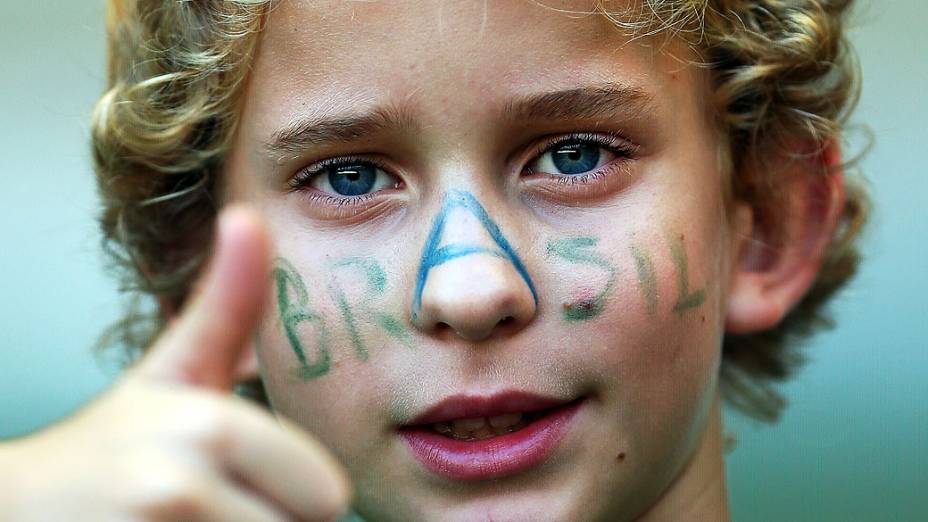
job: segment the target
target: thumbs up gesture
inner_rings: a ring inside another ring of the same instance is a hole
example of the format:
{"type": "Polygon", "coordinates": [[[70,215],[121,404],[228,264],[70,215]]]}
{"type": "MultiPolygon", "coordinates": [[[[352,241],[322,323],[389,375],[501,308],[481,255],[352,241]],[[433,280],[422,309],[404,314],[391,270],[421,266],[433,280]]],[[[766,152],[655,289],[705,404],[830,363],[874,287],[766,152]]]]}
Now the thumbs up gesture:
{"type": "Polygon", "coordinates": [[[111,521],[329,521],[345,511],[350,493],[347,477],[336,461],[318,442],[284,419],[278,419],[230,393],[261,315],[269,283],[270,242],[258,216],[244,208],[233,207],[220,214],[216,252],[207,271],[184,310],[138,364],[103,396],[68,420],[35,435],[0,445],[0,519],[12,522],[78,520],[111,521]]]}

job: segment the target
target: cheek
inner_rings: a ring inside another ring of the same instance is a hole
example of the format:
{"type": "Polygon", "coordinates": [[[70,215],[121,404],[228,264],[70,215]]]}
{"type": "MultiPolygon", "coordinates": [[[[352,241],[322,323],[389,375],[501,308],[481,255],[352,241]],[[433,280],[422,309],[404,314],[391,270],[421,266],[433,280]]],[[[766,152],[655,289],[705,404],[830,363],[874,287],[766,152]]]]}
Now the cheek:
{"type": "Polygon", "coordinates": [[[554,252],[564,254],[548,284],[567,336],[576,347],[582,365],[592,371],[604,392],[603,403],[610,406],[606,414],[616,424],[629,454],[636,454],[638,463],[649,462],[657,469],[668,469],[667,464],[659,461],[678,451],[681,456],[692,445],[714,396],[719,362],[723,320],[718,249],[710,246],[720,244],[717,230],[687,229],[681,226],[672,233],[662,230],[603,241],[596,245],[595,252],[554,252]]]}
{"type": "Polygon", "coordinates": [[[710,246],[718,239],[703,233],[663,233],[659,231],[652,236],[615,240],[580,237],[548,241],[548,261],[552,268],[541,284],[546,288],[545,310],[540,315],[559,316],[565,335],[591,347],[589,353],[599,361],[609,360],[620,367],[633,364],[637,360],[647,360],[672,369],[711,347],[715,349],[721,333],[719,259],[710,246]]]}
{"type": "Polygon", "coordinates": [[[664,235],[654,248],[654,252],[664,251],[664,255],[655,255],[654,275],[658,306],[652,315],[642,306],[630,314],[628,330],[635,332],[626,349],[621,351],[621,361],[618,365],[617,403],[621,405],[618,421],[635,433],[648,435],[637,439],[643,461],[655,465],[678,458],[680,463],[696,444],[715,395],[720,360],[724,318],[721,305],[722,288],[716,249],[710,246],[719,244],[713,233],[688,232],[664,235]]]}
{"type": "Polygon", "coordinates": [[[258,352],[262,378],[274,410],[308,429],[338,454],[357,456],[359,449],[351,446],[362,438],[356,436],[359,425],[372,434],[375,429],[366,419],[382,418],[386,405],[382,404],[383,368],[391,363],[384,358],[386,353],[400,351],[408,333],[390,312],[384,296],[387,286],[386,275],[378,261],[368,257],[348,256],[332,261],[296,259],[292,262],[279,258],[275,263],[271,303],[257,335],[258,352]],[[301,270],[298,266],[323,267],[312,272],[301,270]]]}

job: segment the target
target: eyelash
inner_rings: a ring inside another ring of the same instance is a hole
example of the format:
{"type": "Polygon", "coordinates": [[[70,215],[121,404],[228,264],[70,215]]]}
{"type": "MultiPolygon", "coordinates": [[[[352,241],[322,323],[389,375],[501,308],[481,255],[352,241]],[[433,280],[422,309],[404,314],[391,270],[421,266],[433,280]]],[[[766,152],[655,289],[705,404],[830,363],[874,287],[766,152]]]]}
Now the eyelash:
{"type": "MultiPolygon", "coordinates": [[[[303,192],[310,203],[339,207],[364,204],[376,196],[376,192],[355,196],[338,196],[306,189],[310,182],[327,168],[362,164],[372,166],[389,172],[385,164],[375,158],[359,156],[343,156],[322,160],[300,171],[288,181],[291,192],[303,192]]],[[[617,133],[608,132],[604,134],[586,133],[573,133],[559,136],[546,140],[532,157],[531,164],[560,145],[571,143],[593,143],[624,160],[634,159],[639,148],[617,133]]],[[[563,185],[592,184],[612,174],[622,165],[617,165],[618,160],[614,160],[595,171],[578,175],[561,175],[537,172],[527,166],[524,175],[544,174],[563,185]]]]}
{"type": "MultiPolygon", "coordinates": [[[[536,162],[541,157],[561,145],[571,143],[593,143],[625,160],[634,159],[639,148],[618,133],[606,132],[605,134],[585,133],[575,133],[554,137],[543,143],[529,164],[536,162]]],[[[588,184],[593,183],[613,174],[621,165],[616,164],[619,159],[616,159],[593,172],[576,175],[561,175],[534,171],[531,167],[526,167],[526,175],[543,174],[555,179],[560,184],[565,185],[588,184]]]]}
{"type": "Polygon", "coordinates": [[[342,207],[366,203],[375,196],[377,192],[355,196],[338,196],[306,189],[310,182],[318,175],[324,172],[326,168],[364,164],[372,166],[385,171],[389,170],[384,163],[374,158],[358,156],[343,156],[321,160],[310,167],[302,169],[292,178],[287,182],[292,192],[304,192],[310,203],[314,203],[338,207],[342,207]]]}

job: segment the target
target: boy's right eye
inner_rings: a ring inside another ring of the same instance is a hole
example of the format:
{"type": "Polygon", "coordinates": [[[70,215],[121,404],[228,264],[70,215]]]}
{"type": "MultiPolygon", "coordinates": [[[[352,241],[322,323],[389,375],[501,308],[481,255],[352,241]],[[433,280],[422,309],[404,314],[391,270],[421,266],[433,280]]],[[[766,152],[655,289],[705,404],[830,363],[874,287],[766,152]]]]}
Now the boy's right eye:
{"type": "Polygon", "coordinates": [[[387,189],[401,188],[402,184],[397,178],[386,172],[384,166],[372,159],[336,158],[317,163],[300,171],[289,183],[293,190],[307,190],[312,189],[343,203],[387,189]]]}

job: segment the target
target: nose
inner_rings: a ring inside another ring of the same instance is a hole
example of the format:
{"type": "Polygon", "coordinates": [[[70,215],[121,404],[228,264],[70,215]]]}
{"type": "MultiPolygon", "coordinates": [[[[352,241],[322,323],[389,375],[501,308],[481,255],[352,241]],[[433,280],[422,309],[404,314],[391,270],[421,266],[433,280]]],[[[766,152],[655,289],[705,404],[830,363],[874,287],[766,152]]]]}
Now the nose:
{"type": "Polygon", "coordinates": [[[453,191],[447,195],[441,210],[436,217],[423,249],[417,279],[416,293],[413,298],[412,322],[417,328],[428,332],[438,330],[444,326],[450,327],[459,337],[469,341],[479,341],[489,337],[503,327],[510,333],[519,330],[533,319],[537,306],[537,296],[534,285],[522,260],[487,211],[473,195],[464,191],[453,191]]]}
{"type": "Polygon", "coordinates": [[[536,306],[529,289],[509,263],[505,260],[487,253],[474,253],[445,263],[433,269],[423,291],[420,309],[412,322],[423,331],[435,331],[444,326],[450,327],[460,337],[469,341],[479,341],[491,336],[497,328],[505,326],[510,332],[520,329],[533,318],[536,306]]]}

